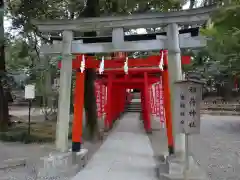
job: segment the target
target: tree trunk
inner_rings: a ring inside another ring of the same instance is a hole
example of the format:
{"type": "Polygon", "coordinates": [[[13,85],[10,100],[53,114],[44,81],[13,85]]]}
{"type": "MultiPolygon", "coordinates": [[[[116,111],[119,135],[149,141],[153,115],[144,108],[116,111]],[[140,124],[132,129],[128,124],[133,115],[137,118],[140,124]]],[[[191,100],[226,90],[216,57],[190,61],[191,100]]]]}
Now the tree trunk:
{"type": "Polygon", "coordinates": [[[9,122],[9,117],[8,106],[7,97],[6,99],[5,95],[2,83],[1,84],[1,79],[0,81],[0,100],[1,98],[0,105],[0,131],[5,131],[7,129],[9,122]]]}
{"type": "MultiPolygon", "coordinates": [[[[96,109],[97,109],[96,103],[95,90],[94,83],[96,76],[96,74],[95,69],[88,69],[86,70],[85,83],[85,99],[84,104],[85,108],[86,120],[86,125],[89,137],[91,140],[95,139],[98,135],[99,134],[98,121],[96,109]]],[[[84,17],[96,17],[100,16],[99,0],[88,0],[84,11],[83,14],[84,17]]],[[[93,37],[97,35],[97,33],[95,32],[86,32],[85,31],[84,36],[93,37]]]]}
{"type": "Polygon", "coordinates": [[[0,0],[0,10],[2,10],[2,11],[0,11],[0,49],[0,131],[6,130],[8,126],[9,118],[8,105],[8,101],[5,95],[7,94],[5,93],[4,92],[4,88],[3,79],[5,75],[6,70],[5,65],[5,55],[4,36],[4,23],[3,25],[4,19],[4,12],[3,12],[4,5],[4,1],[2,0],[0,0]]]}

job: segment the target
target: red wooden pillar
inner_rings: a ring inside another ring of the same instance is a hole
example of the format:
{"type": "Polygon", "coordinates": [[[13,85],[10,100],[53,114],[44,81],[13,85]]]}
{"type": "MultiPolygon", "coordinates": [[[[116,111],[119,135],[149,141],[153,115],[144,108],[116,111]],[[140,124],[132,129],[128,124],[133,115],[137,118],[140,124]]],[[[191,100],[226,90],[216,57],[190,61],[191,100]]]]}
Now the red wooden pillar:
{"type": "Polygon", "coordinates": [[[142,116],[141,116],[144,123],[144,128],[145,126],[145,122],[146,118],[145,111],[145,106],[144,108],[145,104],[144,93],[144,88],[141,89],[141,95],[140,93],[141,99],[141,110],[142,116]]]}
{"type": "Polygon", "coordinates": [[[111,125],[112,115],[113,112],[111,111],[113,110],[112,107],[112,94],[113,90],[112,92],[113,83],[112,85],[113,75],[111,74],[108,75],[107,90],[107,98],[106,111],[106,115],[104,123],[105,129],[106,130],[108,130],[109,129],[111,125]]]}
{"type": "Polygon", "coordinates": [[[171,105],[169,80],[168,65],[167,55],[167,51],[163,51],[162,53],[164,53],[164,70],[162,74],[163,91],[164,97],[165,116],[166,122],[167,134],[168,140],[168,144],[169,154],[174,154],[174,143],[172,129],[172,122],[171,105]]]}
{"type": "Polygon", "coordinates": [[[122,87],[117,87],[116,89],[117,95],[115,96],[118,96],[114,99],[116,99],[116,118],[118,118],[120,114],[120,108],[122,95],[121,92],[122,87]]]}
{"type": "Polygon", "coordinates": [[[112,89],[113,90],[112,97],[113,102],[112,103],[113,113],[112,111],[113,118],[112,116],[112,121],[116,119],[117,118],[118,110],[118,105],[119,97],[119,93],[117,85],[114,85],[112,89]]]}
{"type": "Polygon", "coordinates": [[[118,118],[120,114],[120,110],[121,96],[121,89],[122,87],[119,88],[118,86],[116,89],[117,94],[117,98],[115,98],[116,100],[116,118],[118,118]]]}
{"type": "Polygon", "coordinates": [[[121,108],[121,113],[125,112],[124,111],[125,106],[126,102],[127,93],[126,92],[126,88],[124,88],[126,87],[122,88],[122,95],[121,108]]]}
{"type": "Polygon", "coordinates": [[[115,116],[116,106],[115,102],[117,101],[113,98],[116,96],[116,92],[115,91],[116,86],[114,83],[112,86],[111,101],[111,106],[112,104],[111,109],[111,122],[112,122],[115,116]]]}
{"type": "Polygon", "coordinates": [[[79,152],[81,148],[82,141],[83,121],[83,117],[84,99],[84,83],[85,73],[77,72],[76,75],[75,95],[74,98],[74,116],[72,128],[72,152],[79,152]]]}
{"type": "Polygon", "coordinates": [[[144,103],[145,119],[146,117],[145,122],[145,128],[147,133],[151,133],[151,122],[150,107],[150,100],[148,88],[149,88],[148,79],[148,73],[146,72],[144,72],[144,91],[143,89],[144,95],[144,103]]]}
{"type": "Polygon", "coordinates": [[[119,90],[120,99],[119,100],[119,116],[120,116],[123,110],[123,106],[125,98],[125,89],[123,85],[119,90]]]}

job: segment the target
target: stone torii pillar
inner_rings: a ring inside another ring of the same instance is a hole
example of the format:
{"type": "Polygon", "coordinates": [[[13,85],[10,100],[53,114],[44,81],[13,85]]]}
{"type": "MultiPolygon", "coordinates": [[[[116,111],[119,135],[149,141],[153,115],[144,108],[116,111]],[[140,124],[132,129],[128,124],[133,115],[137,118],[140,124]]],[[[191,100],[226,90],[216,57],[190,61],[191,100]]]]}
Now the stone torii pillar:
{"type": "Polygon", "coordinates": [[[72,71],[72,48],[73,32],[71,31],[63,31],[63,39],[62,44],[63,42],[62,51],[62,67],[60,71],[60,85],[59,92],[58,111],[58,115],[56,131],[56,149],[62,152],[64,152],[68,151],[68,135],[69,131],[70,111],[70,103],[71,91],[72,71]]]}
{"type": "Polygon", "coordinates": [[[181,51],[179,43],[179,35],[178,24],[174,23],[167,25],[167,33],[168,59],[168,63],[169,77],[170,75],[169,82],[170,86],[171,102],[171,110],[173,122],[174,133],[174,137],[175,153],[180,155],[182,157],[185,153],[185,138],[184,134],[180,133],[177,131],[178,127],[178,120],[174,112],[174,105],[176,97],[175,98],[176,94],[175,91],[173,87],[175,81],[182,80],[182,76],[181,57],[181,51]]]}

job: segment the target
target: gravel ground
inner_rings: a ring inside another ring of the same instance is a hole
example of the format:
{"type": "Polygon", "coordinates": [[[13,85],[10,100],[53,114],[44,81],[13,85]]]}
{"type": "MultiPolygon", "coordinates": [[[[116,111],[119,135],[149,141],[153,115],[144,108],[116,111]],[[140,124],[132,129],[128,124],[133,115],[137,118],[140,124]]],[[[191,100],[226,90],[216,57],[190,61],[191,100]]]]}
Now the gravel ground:
{"type": "MultiPolygon", "coordinates": [[[[190,144],[191,151],[194,157],[198,162],[201,167],[206,171],[208,175],[211,180],[240,180],[240,116],[219,116],[203,115],[201,125],[201,134],[192,136],[190,144]]],[[[26,168],[20,168],[13,170],[4,171],[0,171],[0,180],[2,180],[4,176],[8,175],[8,180],[35,180],[34,178],[35,170],[33,165],[30,162],[26,168]]],[[[158,127],[158,123],[153,124],[154,129],[153,133],[150,137],[151,142],[152,140],[153,149],[156,155],[162,152],[167,150],[165,138],[163,138],[164,131],[159,131],[158,127]]],[[[6,159],[13,155],[17,157],[24,154],[24,147],[17,145],[18,146],[0,143],[1,148],[0,151],[0,160],[6,159]]],[[[44,153],[38,149],[36,145],[29,145],[28,150],[28,155],[31,156],[38,154],[44,153]]],[[[101,143],[100,142],[95,144],[85,144],[86,148],[91,149],[90,155],[94,154],[96,150],[100,147],[101,143]]],[[[56,179],[62,180],[69,179],[69,177],[62,177],[56,179]]]]}
{"type": "MultiPolygon", "coordinates": [[[[43,145],[31,144],[33,145],[28,145],[9,143],[0,143],[1,150],[0,151],[0,162],[7,159],[12,158],[20,158],[27,157],[27,163],[26,167],[18,167],[14,169],[0,170],[0,180],[37,180],[38,169],[40,162],[40,157],[47,156],[51,152],[55,152],[54,147],[54,145],[50,144],[43,145]]],[[[87,142],[84,143],[84,148],[88,149],[88,159],[90,159],[94,153],[98,150],[102,143],[102,141],[98,141],[93,143],[87,142]]],[[[42,179],[51,180],[64,180],[69,179],[75,175],[75,173],[70,170],[63,174],[54,176],[55,177],[48,177],[42,179]]]]}
{"type": "MultiPolygon", "coordinates": [[[[26,167],[18,167],[14,169],[0,170],[0,180],[37,180],[36,175],[38,174],[38,170],[39,166],[42,167],[42,162],[40,161],[40,157],[48,156],[50,152],[51,153],[52,153],[56,152],[54,144],[32,144],[10,143],[6,143],[0,142],[0,163],[5,160],[9,159],[22,158],[27,158],[27,163],[26,167]]],[[[85,141],[82,147],[88,149],[88,161],[99,148],[106,138],[108,134],[109,133],[104,133],[103,138],[103,139],[98,141],[92,142],[85,141]]],[[[70,171],[60,176],[41,178],[41,179],[52,180],[64,180],[69,179],[75,175],[76,173],[70,169],[70,171]]],[[[71,146],[71,142],[69,142],[69,149],[71,146]]],[[[100,126],[102,125],[101,123],[100,126]]]]}
{"type": "Polygon", "coordinates": [[[199,163],[202,168],[206,171],[211,180],[240,180],[240,120],[240,116],[217,116],[203,115],[201,125],[201,134],[193,136],[190,143],[191,150],[195,158],[199,163]]]}
{"type": "MultiPolygon", "coordinates": [[[[240,116],[220,116],[202,115],[201,122],[201,135],[195,135],[190,138],[190,146],[191,152],[194,158],[200,166],[208,175],[210,180],[240,180],[240,116]]],[[[166,141],[163,136],[164,132],[159,130],[159,123],[155,122],[154,126],[151,126],[155,128],[152,135],[149,135],[155,155],[158,155],[167,150],[166,141]]]]}
{"type": "MultiPolygon", "coordinates": [[[[18,167],[14,169],[0,170],[0,180],[36,180],[37,169],[38,169],[40,162],[40,157],[48,156],[50,152],[51,153],[56,152],[53,144],[32,144],[10,143],[4,143],[0,141],[0,163],[5,160],[9,159],[22,158],[27,158],[27,163],[26,167],[18,167]]],[[[84,142],[83,146],[88,150],[88,158],[89,160],[92,156],[98,149],[106,138],[109,133],[104,133],[103,140],[95,142],[84,142]]],[[[28,115],[28,111],[27,107],[11,106],[10,111],[11,115],[16,116],[18,121],[20,117],[23,120],[27,120],[28,115]]],[[[39,109],[35,109],[32,113],[32,121],[38,121],[38,122],[43,120],[43,116],[41,114],[39,109]]],[[[76,174],[71,173],[64,176],[52,178],[46,178],[44,179],[58,180],[62,180],[69,179],[76,174]]],[[[99,127],[102,128],[104,123],[101,121],[99,121],[99,127]]],[[[71,142],[69,142],[69,147],[71,147],[71,142]]]]}

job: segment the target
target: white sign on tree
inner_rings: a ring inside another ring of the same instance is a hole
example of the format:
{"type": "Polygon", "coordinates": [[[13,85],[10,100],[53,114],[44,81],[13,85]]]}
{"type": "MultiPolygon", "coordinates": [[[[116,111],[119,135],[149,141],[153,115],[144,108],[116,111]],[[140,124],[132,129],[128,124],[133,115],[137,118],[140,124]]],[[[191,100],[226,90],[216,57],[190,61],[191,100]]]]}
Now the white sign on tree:
{"type": "Polygon", "coordinates": [[[202,96],[202,84],[200,81],[190,80],[183,80],[185,81],[180,81],[175,84],[176,88],[177,98],[178,102],[174,104],[175,115],[178,121],[177,127],[178,129],[181,133],[192,134],[199,134],[200,132],[200,104],[202,96]]]}
{"type": "Polygon", "coordinates": [[[25,88],[25,99],[34,99],[35,97],[35,85],[29,84],[30,85],[26,85],[25,88]]]}

